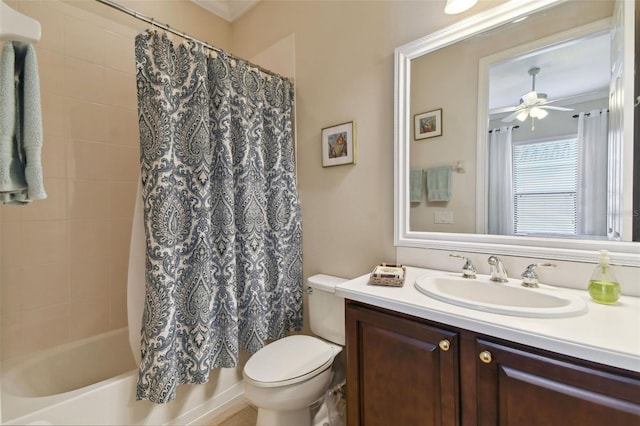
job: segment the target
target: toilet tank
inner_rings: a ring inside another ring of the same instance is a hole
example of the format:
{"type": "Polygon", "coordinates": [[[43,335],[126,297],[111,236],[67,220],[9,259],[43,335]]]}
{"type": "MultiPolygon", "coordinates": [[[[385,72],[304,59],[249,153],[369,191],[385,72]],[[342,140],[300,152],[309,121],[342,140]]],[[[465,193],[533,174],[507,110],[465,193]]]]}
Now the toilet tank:
{"type": "Polygon", "coordinates": [[[310,325],[312,332],[316,335],[322,338],[343,346],[345,345],[345,319],[344,298],[335,295],[335,286],[348,280],[347,279],[321,274],[308,277],[307,284],[311,290],[308,294],[308,306],[310,325]]]}

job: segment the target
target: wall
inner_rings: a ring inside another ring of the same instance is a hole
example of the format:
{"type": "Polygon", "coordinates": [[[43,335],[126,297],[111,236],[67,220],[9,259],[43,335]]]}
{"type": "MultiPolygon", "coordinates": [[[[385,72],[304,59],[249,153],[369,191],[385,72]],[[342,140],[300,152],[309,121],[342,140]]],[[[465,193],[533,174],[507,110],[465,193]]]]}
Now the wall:
{"type": "MultiPolygon", "coordinates": [[[[16,0],[7,2],[14,8],[39,20],[42,26],[42,39],[36,46],[39,64],[44,134],[42,163],[48,199],[25,206],[0,206],[1,225],[2,356],[4,360],[122,327],[127,325],[126,302],[126,284],[131,226],[139,162],[134,46],[134,35],[150,26],[93,1],[16,0]]],[[[230,24],[191,3],[160,1],[127,1],[121,3],[226,49],[232,44],[230,24]]]]}
{"type": "MultiPolygon", "coordinates": [[[[303,270],[305,277],[321,272],[351,278],[365,273],[379,262],[396,260],[393,243],[393,54],[396,47],[469,15],[447,16],[443,14],[444,2],[366,1],[267,1],[260,3],[233,24],[234,51],[240,56],[251,57],[258,51],[291,33],[295,33],[295,47],[298,179],[302,208],[303,232],[303,270]],[[321,128],[352,120],[357,124],[357,164],[321,168],[321,128]]],[[[501,2],[480,1],[472,14],[501,2]]]]}

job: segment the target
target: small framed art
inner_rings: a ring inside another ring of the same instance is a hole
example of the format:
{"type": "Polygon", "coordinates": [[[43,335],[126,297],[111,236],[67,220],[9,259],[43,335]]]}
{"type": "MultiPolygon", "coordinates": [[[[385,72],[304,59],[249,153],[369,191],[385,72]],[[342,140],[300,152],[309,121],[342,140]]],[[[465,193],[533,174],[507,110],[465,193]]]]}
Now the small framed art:
{"type": "Polygon", "coordinates": [[[348,164],[355,164],[356,152],[356,135],[355,122],[349,122],[329,127],[322,129],[322,166],[325,167],[348,164]]]}
{"type": "Polygon", "coordinates": [[[434,137],[442,135],[442,109],[439,109],[414,115],[414,139],[417,140],[434,137]]]}

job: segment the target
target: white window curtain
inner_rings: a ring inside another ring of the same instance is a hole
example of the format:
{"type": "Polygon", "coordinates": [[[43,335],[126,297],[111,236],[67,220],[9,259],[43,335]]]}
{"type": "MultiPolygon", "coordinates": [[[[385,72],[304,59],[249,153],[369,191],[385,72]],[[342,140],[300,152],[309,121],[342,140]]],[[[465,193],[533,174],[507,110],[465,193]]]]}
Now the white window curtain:
{"type": "Polygon", "coordinates": [[[600,236],[607,236],[607,197],[608,167],[608,110],[594,110],[587,113],[580,113],[578,119],[578,203],[577,226],[579,235],[600,236]]]}
{"type": "Polygon", "coordinates": [[[489,145],[489,162],[488,185],[489,200],[488,205],[488,234],[513,235],[514,231],[514,212],[513,183],[512,172],[513,168],[512,157],[512,134],[513,126],[505,126],[498,129],[493,129],[490,134],[489,145]]]}

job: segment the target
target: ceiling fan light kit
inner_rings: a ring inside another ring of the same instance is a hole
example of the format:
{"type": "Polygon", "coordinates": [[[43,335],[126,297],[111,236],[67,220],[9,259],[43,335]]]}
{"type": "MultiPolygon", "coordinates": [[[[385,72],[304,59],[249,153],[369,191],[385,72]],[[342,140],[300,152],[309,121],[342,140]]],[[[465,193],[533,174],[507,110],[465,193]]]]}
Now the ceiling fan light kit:
{"type": "Polygon", "coordinates": [[[523,95],[520,99],[519,105],[506,109],[508,110],[515,111],[501,120],[504,122],[510,122],[516,119],[523,122],[528,118],[531,117],[532,121],[532,131],[534,127],[533,120],[536,119],[544,119],[548,114],[547,109],[551,109],[563,111],[572,111],[572,109],[563,107],[549,106],[548,104],[555,101],[549,101],[546,93],[538,93],[535,89],[535,85],[536,75],[542,70],[538,67],[533,67],[528,70],[528,74],[532,77],[532,89],[523,95]]]}
{"type": "Polygon", "coordinates": [[[461,13],[469,9],[475,5],[478,0],[447,0],[446,5],[444,10],[445,14],[456,14],[461,13]]]}
{"type": "Polygon", "coordinates": [[[541,108],[537,107],[534,107],[529,111],[529,115],[534,118],[538,119],[542,119],[546,117],[549,113],[547,111],[541,108]]]}

